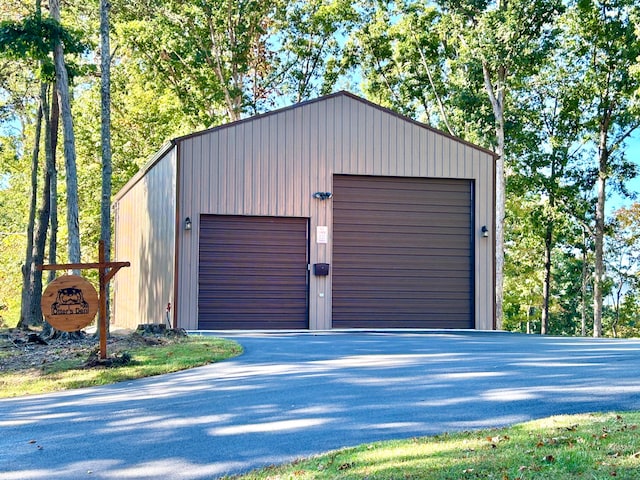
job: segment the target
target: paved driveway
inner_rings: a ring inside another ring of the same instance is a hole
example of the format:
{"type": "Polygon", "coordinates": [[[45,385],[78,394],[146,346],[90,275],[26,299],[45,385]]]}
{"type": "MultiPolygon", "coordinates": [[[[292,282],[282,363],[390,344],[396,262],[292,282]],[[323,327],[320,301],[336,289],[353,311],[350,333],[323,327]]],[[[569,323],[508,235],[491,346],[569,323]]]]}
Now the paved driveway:
{"type": "Polygon", "coordinates": [[[116,385],[0,401],[0,479],[209,479],[332,449],[383,439],[428,435],[446,431],[498,426],[554,414],[594,411],[640,409],[640,340],[626,341],[542,337],[490,332],[259,334],[231,336],[244,345],[246,353],[236,359],[188,371],[116,385]]]}

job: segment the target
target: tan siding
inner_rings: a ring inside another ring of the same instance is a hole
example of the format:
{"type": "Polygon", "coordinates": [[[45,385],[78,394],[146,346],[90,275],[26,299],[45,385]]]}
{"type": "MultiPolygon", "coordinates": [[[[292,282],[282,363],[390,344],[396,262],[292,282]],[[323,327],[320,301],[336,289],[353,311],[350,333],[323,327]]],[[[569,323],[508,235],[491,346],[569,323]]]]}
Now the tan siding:
{"type": "Polygon", "coordinates": [[[133,328],[142,323],[164,323],[167,303],[173,303],[175,259],[176,159],[174,148],[156,163],[126,194],[117,200],[114,206],[116,212],[115,225],[115,241],[114,258],[120,261],[130,261],[132,266],[120,270],[114,277],[114,323],[119,326],[133,328]]]}
{"type": "MultiPolygon", "coordinates": [[[[206,172],[210,166],[202,164],[201,147],[202,139],[195,139],[189,143],[182,143],[179,148],[181,172],[179,178],[181,183],[179,191],[180,197],[179,202],[182,207],[178,215],[180,220],[178,260],[178,298],[176,303],[178,324],[181,328],[190,328],[192,318],[197,318],[197,307],[191,297],[194,293],[193,288],[193,282],[184,280],[197,275],[198,255],[198,249],[192,246],[198,244],[194,240],[199,227],[199,214],[192,208],[194,195],[200,195],[199,190],[194,185],[194,180],[201,174],[200,167],[206,172]],[[192,221],[192,231],[185,231],[182,223],[186,217],[190,217],[192,221]],[[190,201],[186,202],[187,197],[190,201]]],[[[211,165],[212,170],[215,165],[211,165]]]]}
{"type": "MultiPolygon", "coordinates": [[[[490,154],[346,95],[337,95],[320,101],[308,103],[286,110],[248,120],[180,140],[182,164],[180,193],[181,217],[192,216],[193,231],[179,233],[184,242],[180,250],[180,315],[182,328],[197,328],[197,310],[198,223],[200,214],[289,216],[310,218],[310,263],[332,262],[332,200],[320,201],[311,198],[315,191],[331,191],[333,174],[349,174],[470,179],[475,181],[475,222],[477,233],[475,241],[476,328],[491,329],[493,305],[493,261],[492,238],[482,239],[478,231],[482,225],[492,226],[493,159],[490,154]],[[319,224],[329,226],[329,244],[317,244],[316,228],[319,224]]],[[[310,329],[331,329],[331,277],[310,277],[310,329]]]]}

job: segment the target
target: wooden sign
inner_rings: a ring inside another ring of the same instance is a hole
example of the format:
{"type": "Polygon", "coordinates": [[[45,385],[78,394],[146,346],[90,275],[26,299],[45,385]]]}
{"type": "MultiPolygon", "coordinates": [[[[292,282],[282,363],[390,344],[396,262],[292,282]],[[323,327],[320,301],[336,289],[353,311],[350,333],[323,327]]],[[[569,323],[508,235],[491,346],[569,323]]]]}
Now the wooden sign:
{"type": "Polygon", "coordinates": [[[99,306],[98,294],[92,284],[81,276],[75,275],[64,275],[51,282],[43,293],[41,303],[42,312],[48,322],[56,329],[69,332],[77,331],[91,324],[95,317],[99,306]]]}

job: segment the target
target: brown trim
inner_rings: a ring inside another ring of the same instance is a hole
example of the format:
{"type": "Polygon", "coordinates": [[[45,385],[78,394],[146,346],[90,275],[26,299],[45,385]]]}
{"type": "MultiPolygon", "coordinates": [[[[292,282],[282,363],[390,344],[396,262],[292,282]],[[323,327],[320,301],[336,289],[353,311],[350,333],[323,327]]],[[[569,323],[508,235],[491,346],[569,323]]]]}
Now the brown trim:
{"type": "Polygon", "coordinates": [[[175,166],[176,164],[176,179],[175,200],[176,204],[175,233],[174,264],[174,277],[172,314],[173,326],[174,329],[179,328],[178,321],[179,286],[178,284],[179,278],[179,257],[181,246],[180,235],[182,234],[181,225],[182,225],[181,218],[181,208],[182,206],[180,201],[181,189],[181,149],[179,144],[176,144],[176,149],[175,153],[176,157],[175,166]]]}
{"type": "Polygon", "coordinates": [[[476,179],[470,180],[470,203],[470,230],[469,234],[471,239],[471,251],[470,249],[472,270],[470,276],[470,286],[472,294],[471,305],[473,329],[478,329],[479,319],[477,308],[479,296],[477,276],[479,271],[477,249],[479,225],[476,213],[477,199],[477,190],[476,179]]]}
{"type": "Polygon", "coordinates": [[[495,234],[496,230],[496,204],[497,200],[496,193],[496,161],[498,157],[494,155],[494,161],[492,164],[492,213],[491,217],[492,219],[492,263],[493,272],[492,277],[492,291],[493,305],[493,331],[497,330],[497,310],[496,293],[497,289],[496,272],[497,271],[496,264],[496,238],[495,234]]]}

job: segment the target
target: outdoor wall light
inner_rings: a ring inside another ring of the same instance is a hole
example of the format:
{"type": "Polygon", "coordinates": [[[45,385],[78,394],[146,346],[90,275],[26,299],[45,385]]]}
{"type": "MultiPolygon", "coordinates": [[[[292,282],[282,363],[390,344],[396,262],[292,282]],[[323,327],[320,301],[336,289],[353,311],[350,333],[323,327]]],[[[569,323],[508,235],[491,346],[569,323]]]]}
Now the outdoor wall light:
{"type": "Polygon", "coordinates": [[[191,230],[192,228],[192,222],[190,218],[191,217],[186,217],[184,224],[184,229],[187,230],[191,230]]]}
{"type": "Polygon", "coordinates": [[[489,235],[489,231],[487,227],[488,226],[482,226],[481,229],[482,237],[487,238],[489,235]]]}
{"type": "Polygon", "coordinates": [[[312,196],[317,199],[324,200],[326,200],[332,198],[332,193],[330,192],[315,192],[312,196]]]}

